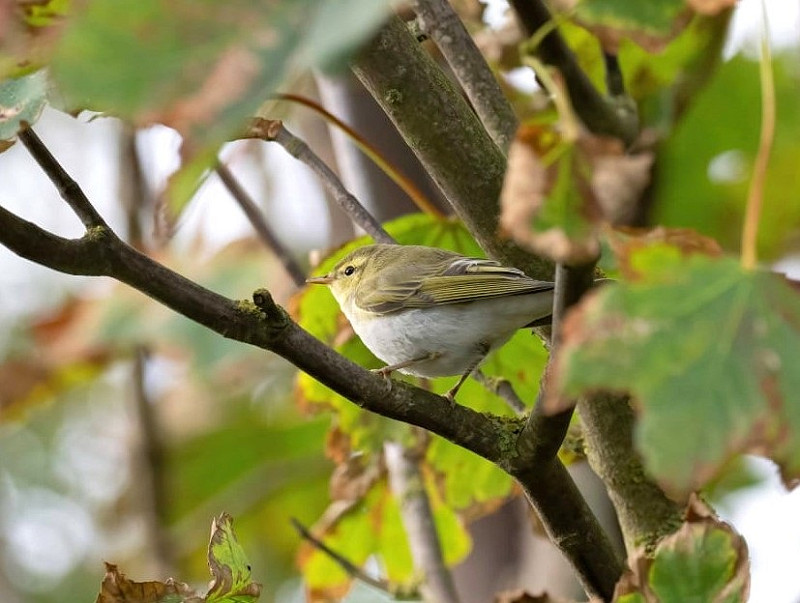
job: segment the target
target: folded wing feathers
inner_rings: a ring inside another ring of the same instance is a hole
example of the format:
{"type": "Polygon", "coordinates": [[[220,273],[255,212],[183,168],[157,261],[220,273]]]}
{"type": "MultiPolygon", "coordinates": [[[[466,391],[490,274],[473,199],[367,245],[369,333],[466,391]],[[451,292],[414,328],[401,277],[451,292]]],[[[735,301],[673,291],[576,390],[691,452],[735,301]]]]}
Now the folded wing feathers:
{"type": "Polygon", "coordinates": [[[362,292],[357,302],[361,308],[381,314],[393,312],[406,308],[423,308],[441,304],[454,304],[509,295],[518,295],[553,289],[553,283],[531,279],[520,270],[502,265],[495,261],[473,258],[456,258],[440,276],[429,276],[422,274],[418,280],[395,283],[390,287],[381,286],[379,291],[374,289],[362,292]]]}

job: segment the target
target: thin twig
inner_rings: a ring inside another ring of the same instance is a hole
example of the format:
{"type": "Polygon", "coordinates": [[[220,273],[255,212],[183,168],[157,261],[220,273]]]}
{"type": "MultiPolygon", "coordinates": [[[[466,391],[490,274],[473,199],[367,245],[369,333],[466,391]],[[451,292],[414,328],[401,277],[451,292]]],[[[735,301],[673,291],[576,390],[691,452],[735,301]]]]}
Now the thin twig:
{"type": "Polygon", "coordinates": [[[279,120],[266,120],[261,118],[253,120],[248,136],[254,137],[277,142],[291,155],[311,168],[318,177],[340,207],[359,226],[378,243],[393,244],[397,242],[383,228],[380,224],[366,209],[344,186],[338,177],[308,146],[304,141],[293,135],[279,120]]]}
{"type": "Polygon", "coordinates": [[[365,572],[358,566],[336,551],[332,549],[319,539],[312,534],[300,521],[291,516],[290,521],[292,525],[302,538],[307,541],[315,548],[324,553],[340,566],[347,574],[356,579],[375,588],[392,595],[394,594],[393,588],[388,581],[378,578],[374,578],[365,572]]]}
{"type": "Polygon", "coordinates": [[[764,3],[762,3],[762,29],[760,75],[762,105],[760,138],[749,191],[742,237],[742,247],[741,264],[743,268],[752,270],[756,267],[758,230],[763,203],[764,184],[769,163],[770,152],[774,138],[776,115],[776,105],[774,79],[766,10],[764,3]]]}
{"type": "Polygon", "coordinates": [[[419,453],[397,442],[387,441],[384,445],[384,453],[391,489],[400,507],[400,513],[410,547],[413,565],[417,573],[422,576],[420,590],[424,600],[430,603],[460,603],[451,573],[444,562],[444,558],[423,476],[419,467],[420,460],[419,453]]]}
{"type": "Polygon", "coordinates": [[[217,174],[226,188],[245,214],[262,242],[279,260],[297,287],[301,287],[305,285],[306,274],[292,255],[279,239],[267,223],[262,213],[256,204],[227,166],[220,162],[216,166],[217,174]]]}
{"type": "Polygon", "coordinates": [[[477,368],[472,374],[473,378],[481,384],[487,390],[503,399],[506,403],[517,416],[523,416],[526,412],[527,408],[522,400],[515,391],[511,383],[507,379],[499,377],[489,377],[477,368]]]}
{"type": "Polygon", "coordinates": [[[414,183],[411,179],[396,168],[389,159],[387,159],[381,151],[355,130],[316,102],[301,95],[286,93],[274,95],[274,98],[297,103],[309,108],[323,116],[328,121],[345,133],[361,152],[365,155],[409,197],[419,210],[428,214],[437,219],[443,219],[447,216],[428,199],[425,195],[414,183]]]}
{"type": "Polygon", "coordinates": [[[118,177],[118,191],[120,202],[126,214],[126,224],[127,240],[129,244],[140,250],[144,248],[145,240],[142,224],[143,210],[150,205],[139,155],[136,145],[136,130],[133,126],[125,125],[122,130],[120,144],[120,167],[118,177]]]}
{"type": "Polygon", "coordinates": [[[638,119],[635,105],[621,97],[607,98],[600,94],[580,67],[575,56],[556,28],[552,26],[552,16],[542,0],[510,0],[511,5],[518,16],[526,36],[533,36],[544,28],[547,33],[541,37],[540,42],[534,50],[544,63],[558,68],[564,78],[573,106],[585,125],[592,132],[616,137],[628,144],[632,143],[638,135],[638,119]]]}
{"type": "Polygon", "coordinates": [[[62,199],[67,203],[82,222],[87,230],[94,227],[108,227],[105,222],[89,201],[79,186],[67,173],[56,160],[30,126],[20,131],[18,136],[20,140],[56,187],[62,199]]]}
{"type": "Polygon", "coordinates": [[[622,96],[626,94],[624,79],[620,66],[617,55],[609,52],[603,51],[603,55],[605,70],[605,78],[608,95],[616,96],[622,96]]]}
{"type": "Polygon", "coordinates": [[[497,145],[506,153],[517,128],[518,123],[512,107],[504,95],[491,70],[460,19],[447,0],[412,0],[412,7],[417,16],[422,29],[435,43],[447,61],[488,133],[497,145]]]}

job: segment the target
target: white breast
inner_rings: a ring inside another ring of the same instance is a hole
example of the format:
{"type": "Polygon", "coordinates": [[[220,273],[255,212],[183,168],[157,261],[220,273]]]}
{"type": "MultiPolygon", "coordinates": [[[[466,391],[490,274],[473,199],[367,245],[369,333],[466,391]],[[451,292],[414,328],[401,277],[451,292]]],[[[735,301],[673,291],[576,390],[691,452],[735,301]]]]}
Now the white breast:
{"type": "Polygon", "coordinates": [[[486,351],[498,347],[507,341],[516,330],[535,320],[549,315],[552,305],[552,292],[537,293],[489,299],[460,304],[450,304],[433,308],[411,309],[383,315],[372,315],[352,306],[342,308],[355,331],[370,350],[379,358],[388,364],[397,364],[432,354],[437,357],[400,370],[405,373],[425,377],[435,377],[461,375],[484,356],[486,351]]]}

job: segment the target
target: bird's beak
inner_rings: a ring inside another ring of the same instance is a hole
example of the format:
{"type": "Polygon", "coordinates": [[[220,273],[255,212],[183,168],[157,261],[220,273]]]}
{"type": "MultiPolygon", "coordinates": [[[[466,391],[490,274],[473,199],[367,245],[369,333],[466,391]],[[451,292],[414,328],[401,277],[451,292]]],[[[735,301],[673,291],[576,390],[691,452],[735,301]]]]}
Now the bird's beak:
{"type": "Polygon", "coordinates": [[[328,285],[332,283],[334,279],[328,275],[321,276],[308,278],[306,280],[306,284],[317,284],[328,285]]]}

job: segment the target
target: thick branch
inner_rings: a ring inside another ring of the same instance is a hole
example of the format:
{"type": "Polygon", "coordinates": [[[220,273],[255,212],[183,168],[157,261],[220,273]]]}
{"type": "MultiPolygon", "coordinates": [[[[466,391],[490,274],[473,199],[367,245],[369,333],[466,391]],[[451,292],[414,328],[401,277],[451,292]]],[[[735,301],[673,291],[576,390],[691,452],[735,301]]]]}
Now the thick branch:
{"type": "MultiPolygon", "coordinates": [[[[544,63],[558,68],[565,81],[573,107],[588,129],[595,133],[616,137],[628,144],[632,143],[638,134],[638,120],[634,105],[623,97],[606,98],[595,89],[588,77],[579,66],[574,54],[567,45],[556,28],[553,28],[542,37],[538,45],[534,50],[544,63]]],[[[533,36],[545,27],[551,27],[552,16],[542,0],[509,0],[527,36],[533,36]]]]}
{"type": "Polygon", "coordinates": [[[109,231],[100,231],[98,236],[88,235],[82,239],[70,240],[52,235],[0,207],[0,242],[20,256],[58,271],[84,275],[107,275],[128,284],[176,311],[226,337],[275,352],[323,383],[367,410],[428,429],[490,460],[498,462],[504,457],[500,441],[502,422],[462,406],[454,405],[440,396],[400,382],[391,382],[351,362],[320,342],[291,320],[283,309],[276,305],[265,290],[257,291],[260,311],[249,302],[232,300],[219,295],[170,270],[127,245],[109,231]]]}
{"type": "Polygon", "coordinates": [[[412,7],[417,15],[422,28],[436,44],[447,61],[488,133],[497,145],[506,153],[518,125],[516,117],[510,104],[504,95],[491,70],[455,11],[447,0],[413,0],[412,7]]]}
{"type": "Polygon", "coordinates": [[[681,526],[682,509],[667,497],[645,472],[640,456],[634,447],[633,434],[635,417],[626,396],[600,393],[581,400],[578,405],[578,412],[582,420],[587,458],[592,468],[605,484],[619,520],[627,551],[631,553],[641,546],[651,551],[662,537],[672,533],[681,526]]]}
{"type": "Polygon", "coordinates": [[[453,84],[430,57],[419,46],[402,21],[394,17],[358,56],[352,66],[354,72],[387,114],[482,248],[493,257],[505,263],[516,266],[537,278],[548,279],[552,276],[552,264],[541,258],[532,256],[508,240],[498,237],[500,207],[498,202],[506,166],[505,156],[488,134],[478,118],[453,84]]]}
{"type": "Polygon", "coordinates": [[[516,467],[511,473],[521,484],[528,499],[540,518],[548,536],[578,571],[577,577],[590,597],[597,597],[604,601],[611,601],[616,583],[622,574],[623,567],[608,539],[561,461],[557,457],[533,466],[525,464],[516,467]]]}
{"type": "Polygon", "coordinates": [[[98,240],[109,231],[101,227],[95,228],[79,239],[65,239],[44,230],[34,224],[19,217],[0,206],[0,242],[18,255],[37,263],[67,274],[96,276],[104,273],[99,265],[98,257],[103,253],[98,240]]]}

